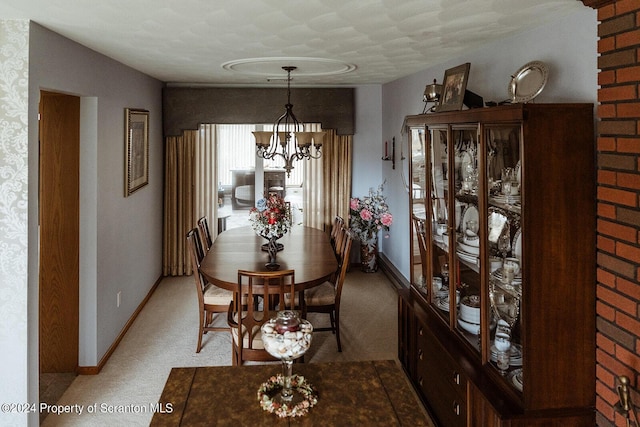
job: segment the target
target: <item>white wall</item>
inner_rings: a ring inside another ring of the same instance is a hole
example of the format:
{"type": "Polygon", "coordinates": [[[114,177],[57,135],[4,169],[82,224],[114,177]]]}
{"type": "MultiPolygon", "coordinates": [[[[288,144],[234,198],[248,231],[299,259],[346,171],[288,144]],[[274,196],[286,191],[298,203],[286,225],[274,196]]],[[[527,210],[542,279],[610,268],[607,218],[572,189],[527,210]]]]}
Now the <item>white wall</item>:
{"type": "MultiPolygon", "coordinates": [[[[382,89],[382,132],[378,142],[396,137],[397,142],[407,143],[407,138],[400,134],[404,116],[421,113],[423,109],[422,95],[426,84],[432,83],[434,77],[441,84],[445,70],[467,62],[471,62],[468,89],[482,96],[486,100],[502,101],[508,98],[508,85],[512,74],[523,65],[533,60],[545,61],[550,67],[549,80],[543,92],[536,98],[535,102],[597,102],[597,14],[595,10],[585,7],[576,12],[534,29],[506,38],[417,73],[384,85],[382,89]]],[[[382,241],[381,250],[405,276],[409,278],[409,228],[408,195],[404,190],[401,175],[408,165],[397,162],[395,171],[391,169],[388,162],[380,162],[382,178],[387,180],[387,200],[394,215],[394,220],[389,239],[382,241]]],[[[361,174],[363,170],[359,167],[354,175],[354,183],[375,174],[369,170],[367,175],[361,174]]],[[[370,126],[375,116],[356,121],[357,130],[362,130],[362,126],[370,126]]],[[[356,147],[357,154],[363,147],[356,147]]],[[[357,140],[357,144],[364,144],[362,140],[357,140]]],[[[358,103],[357,110],[363,107],[358,103]]]]}

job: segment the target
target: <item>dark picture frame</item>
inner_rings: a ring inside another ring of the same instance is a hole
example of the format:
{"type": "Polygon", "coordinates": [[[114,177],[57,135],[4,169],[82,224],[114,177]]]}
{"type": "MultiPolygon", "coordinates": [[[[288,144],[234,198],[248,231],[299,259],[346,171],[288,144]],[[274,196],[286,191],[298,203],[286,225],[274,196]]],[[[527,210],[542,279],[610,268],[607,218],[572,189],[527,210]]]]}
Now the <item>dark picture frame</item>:
{"type": "Polygon", "coordinates": [[[470,67],[470,63],[465,63],[453,68],[447,69],[445,72],[442,84],[442,92],[439,101],[437,112],[450,111],[458,111],[462,109],[470,67]]]}
{"type": "Polygon", "coordinates": [[[149,110],[125,108],[125,149],[126,153],[125,176],[125,197],[129,196],[136,191],[148,184],[149,170],[149,140],[148,136],[149,130],[149,110]]]}

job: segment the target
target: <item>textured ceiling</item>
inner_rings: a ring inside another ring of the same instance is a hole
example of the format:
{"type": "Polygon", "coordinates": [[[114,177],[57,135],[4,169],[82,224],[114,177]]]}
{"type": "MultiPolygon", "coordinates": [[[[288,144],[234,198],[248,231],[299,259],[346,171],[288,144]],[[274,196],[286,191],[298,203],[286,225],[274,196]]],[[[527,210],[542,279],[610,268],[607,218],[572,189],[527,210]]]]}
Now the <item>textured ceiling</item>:
{"type": "Polygon", "coordinates": [[[275,85],[285,74],[279,67],[286,65],[299,66],[292,75],[294,84],[321,85],[345,85],[385,83],[443,62],[494,39],[538,25],[586,6],[576,0],[239,0],[1,0],[0,19],[30,19],[64,36],[167,83],[191,83],[221,85],[275,85]]]}

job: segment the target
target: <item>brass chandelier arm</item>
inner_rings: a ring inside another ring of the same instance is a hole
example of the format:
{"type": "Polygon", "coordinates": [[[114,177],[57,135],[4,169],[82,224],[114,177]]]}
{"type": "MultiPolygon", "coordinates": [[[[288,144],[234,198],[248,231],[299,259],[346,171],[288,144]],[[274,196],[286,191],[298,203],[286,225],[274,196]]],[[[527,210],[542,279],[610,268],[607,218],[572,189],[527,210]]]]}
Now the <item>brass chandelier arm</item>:
{"type": "Polygon", "coordinates": [[[280,116],[275,123],[273,132],[259,131],[253,132],[256,140],[256,152],[258,156],[264,159],[273,159],[279,156],[283,158],[285,164],[284,168],[287,173],[287,177],[290,177],[290,173],[293,168],[293,162],[297,160],[320,158],[322,154],[320,150],[324,139],[325,132],[304,132],[304,126],[298,121],[293,112],[293,106],[290,101],[291,92],[290,87],[291,78],[290,73],[298,67],[286,66],[282,67],[287,73],[287,102],[285,105],[285,113],[280,116]],[[311,150],[312,141],[315,148],[315,155],[311,150]]]}

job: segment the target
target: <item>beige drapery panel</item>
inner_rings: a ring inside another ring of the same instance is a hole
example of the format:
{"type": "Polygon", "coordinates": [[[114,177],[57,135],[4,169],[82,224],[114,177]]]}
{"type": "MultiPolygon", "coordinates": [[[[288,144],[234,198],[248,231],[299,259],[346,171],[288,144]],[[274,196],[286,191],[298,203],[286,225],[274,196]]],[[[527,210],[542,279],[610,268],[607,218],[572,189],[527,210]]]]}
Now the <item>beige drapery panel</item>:
{"type": "Polygon", "coordinates": [[[192,274],[192,269],[188,249],[186,245],[186,233],[197,225],[197,220],[203,216],[207,216],[210,229],[213,235],[217,235],[217,221],[216,148],[216,132],[215,125],[202,125],[198,131],[184,131],[181,137],[166,137],[165,172],[165,188],[163,254],[163,275],[177,276],[192,274]]]}
{"type": "Polygon", "coordinates": [[[194,225],[194,171],[195,151],[198,131],[184,131],[181,136],[173,137],[167,137],[165,141],[165,173],[164,196],[163,255],[163,275],[168,276],[188,275],[192,272],[186,248],[186,234],[194,225]]]}
{"type": "Polygon", "coordinates": [[[331,129],[327,129],[324,144],[322,149],[323,165],[322,163],[323,198],[322,205],[325,207],[323,217],[324,226],[325,230],[330,230],[331,224],[336,215],[340,216],[348,222],[349,204],[351,194],[352,172],[352,158],[353,154],[352,149],[353,139],[352,135],[337,135],[335,130],[331,129]]]}

